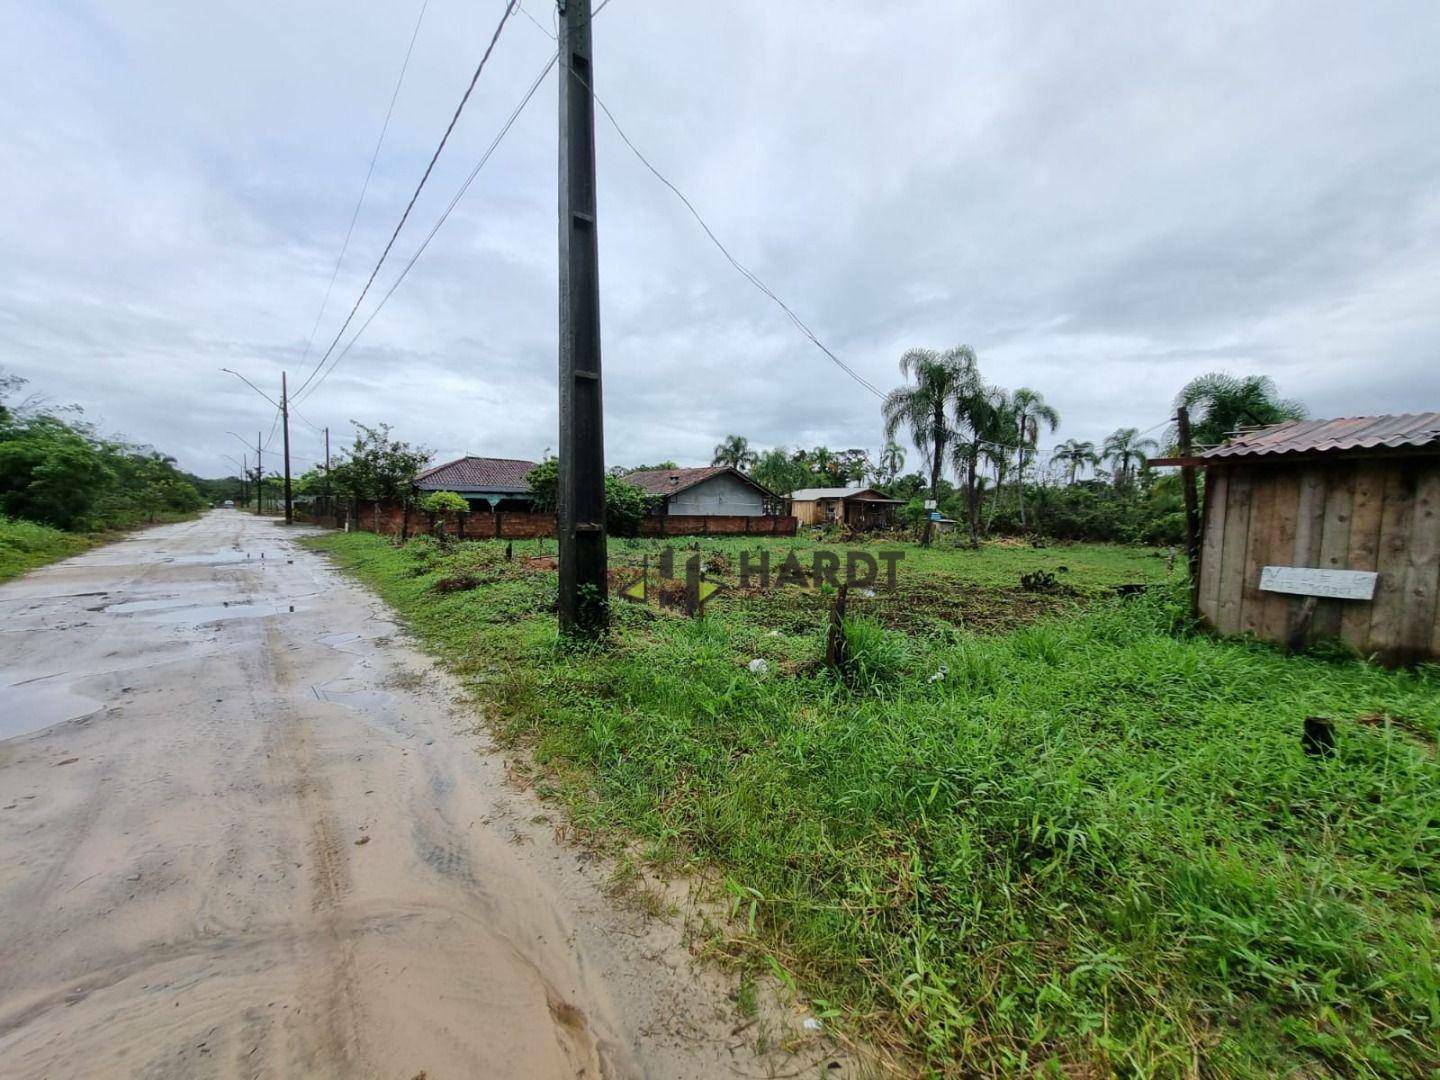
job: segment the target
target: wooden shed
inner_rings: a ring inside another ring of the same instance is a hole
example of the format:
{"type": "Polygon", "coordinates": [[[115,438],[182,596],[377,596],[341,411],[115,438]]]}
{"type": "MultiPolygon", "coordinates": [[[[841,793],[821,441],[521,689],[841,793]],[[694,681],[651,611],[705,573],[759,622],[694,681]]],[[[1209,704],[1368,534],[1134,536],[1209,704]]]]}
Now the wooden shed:
{"type": "Polygon", "coordinates": [[[1337,639],[1384,664],[1440,661],[1440,414],[1432,413],[1290,422],[1245,432],[1187,462],[1204,467],[1206,479],[1197,604],[1201,615],[1220,634],[1250,634],[1297,647],[1323,639],[1337,639]]]}
{"type": "Polygon", "coordinates": [[[896,512],[902,501],[890,498],[874,488],[865,487],[857,488],[832,487],[800,489],[791,492],[788,498],[789,513],[804,525],[843,524],[858,530],[869,530],[894,527],[896,512]]]}

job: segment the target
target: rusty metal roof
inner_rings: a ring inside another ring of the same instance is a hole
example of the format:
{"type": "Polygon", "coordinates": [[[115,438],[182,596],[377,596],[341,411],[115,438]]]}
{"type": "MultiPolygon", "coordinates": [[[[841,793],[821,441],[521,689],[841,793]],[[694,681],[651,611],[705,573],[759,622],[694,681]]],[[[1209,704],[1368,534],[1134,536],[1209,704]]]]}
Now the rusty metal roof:
{"type": "Polygon", "coordinates": [[[468,456],[432,468],[417,475],[414,485],[421,490],[439,490],[519,494],[529,492],[526,476],[537,464],[527,460],[468,456]]]}
{"type": "Polygon", "coordinates": [[[1292,421],[1240,433],[1219,446],[1199,453],[1196,457],[1205,460],[1291,455],[1308,455],[1380,449],[1389,450],[1426,447],[1440,448],[1440,411],[1409,414],[1292,421]]]}

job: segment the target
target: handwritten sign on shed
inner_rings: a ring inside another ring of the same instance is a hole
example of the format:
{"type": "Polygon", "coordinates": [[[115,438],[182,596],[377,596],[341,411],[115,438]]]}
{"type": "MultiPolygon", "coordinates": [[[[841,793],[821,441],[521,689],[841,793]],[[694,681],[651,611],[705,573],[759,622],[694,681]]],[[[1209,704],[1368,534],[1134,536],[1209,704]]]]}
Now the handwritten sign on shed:
{"type": "Polygon", "coordinates": [[[1263,566],[1261,573],[1259,589],[1263,591],[1308,596],[1355,600],[1371,600],[1374,595],[1378,574],[1374,572],[1279,566],[1263,566]]]}

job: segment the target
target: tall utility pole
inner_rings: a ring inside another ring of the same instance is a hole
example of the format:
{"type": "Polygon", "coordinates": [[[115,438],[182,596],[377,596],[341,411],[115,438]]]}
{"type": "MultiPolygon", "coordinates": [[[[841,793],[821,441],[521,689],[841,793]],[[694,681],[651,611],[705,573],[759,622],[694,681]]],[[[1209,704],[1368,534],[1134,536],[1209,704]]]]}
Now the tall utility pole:
{"type": "Polygon", "coordinates": [[[290,461],[290,444],[288,412],[288,394],[286,378],[286,373],[282,371],[282,387],[281,404],[283,431],[284,469],[284,514],[286,523],[290,525],[293,521],[292,493],[290,461]]]}
{"type": "Polygon", "coordinates": [[[261,434],[258,430],[256,448],[257,452],[256,487],[256,515],[258,516],[262,513],[263,499],[263,470],[261,434]]]}
{"type": "Polygon", "coordinates": [[[604,631],[607,612],[607,549],[605,529],[604,469],[594,135],[591,0],[558,0],[560,73],[559,78],[559,460],[557,507],[560,627],[563,633],[595,636],[604,631]]]}
{"type": "Polygon", "coordinates": [[[325,455],[325,509],[327,516],[333,517],[333,497],[331,481],[331,462],[329,432],[328,425],[324,429],[325,455]]]}

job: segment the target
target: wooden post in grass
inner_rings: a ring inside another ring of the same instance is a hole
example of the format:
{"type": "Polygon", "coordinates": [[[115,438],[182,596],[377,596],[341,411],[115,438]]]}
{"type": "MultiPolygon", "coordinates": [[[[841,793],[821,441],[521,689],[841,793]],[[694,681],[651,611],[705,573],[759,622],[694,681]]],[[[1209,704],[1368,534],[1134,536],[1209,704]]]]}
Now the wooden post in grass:
{"type": "MultiPolygon", "coordinates": [[[[1181,468],[1186,527],[1187,561],[1189,578],[1190,612],[1192,618],[1199,618],[1199,590],[1201,547],[1201,527],[1196,469],[1192,464],[1181,468]]],[[[1192,453],[1190,421],[1187,407],[1180,406],[1176,413],[1179,455],[1183,458],[1190,458],[1192,453]]]]}
{"type": "Polygon", "coordinates": [[[843,623],[845,614],[848,591],[848,583],[843,583],[838,586],[837,593],[831,607],[825,654],[825,663],[829,669],[840,671],[846,666],[846,648],[843,623]]]}

